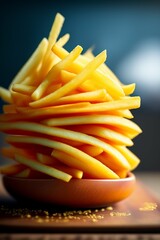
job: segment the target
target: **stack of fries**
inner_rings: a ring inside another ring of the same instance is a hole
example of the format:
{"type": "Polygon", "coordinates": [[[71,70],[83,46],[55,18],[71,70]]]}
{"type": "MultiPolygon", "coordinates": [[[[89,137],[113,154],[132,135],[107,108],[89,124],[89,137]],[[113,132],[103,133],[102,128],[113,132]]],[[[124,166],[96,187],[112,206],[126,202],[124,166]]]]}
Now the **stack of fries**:
{"type": "Polygon", "coordinates": [[[135,84],[123,85],[105,63],[106,59],[106,51],[102,51],[99,55],[94,56],[91,49],[82,54],[83,48],[78,45],[70,53],[63,47],[69,39],[69,33],[58,39],[65,18],[59,12],[56,16],[48,38],[43,38],[35,51],[12,81],[8,89],[0,88],[0,96],[7,104],[3,105],[3,112],[0,116],[0,131],[6,133],[6,141],[9,145],[1,149],[2,154],[11,159],[16,163],[0,167],[0,174],[9,175],[26,178],[57,178],[67,182],[74,178],[117,179],[126,177],[128,172],[136,168],[141,160],[127,148],[133,145],[132,139],[142,132],[139,126],[131,120],[133,116],[130,110],[135,109],[140,107],[140,96],[129,96],[135,91],[135,84]]]}

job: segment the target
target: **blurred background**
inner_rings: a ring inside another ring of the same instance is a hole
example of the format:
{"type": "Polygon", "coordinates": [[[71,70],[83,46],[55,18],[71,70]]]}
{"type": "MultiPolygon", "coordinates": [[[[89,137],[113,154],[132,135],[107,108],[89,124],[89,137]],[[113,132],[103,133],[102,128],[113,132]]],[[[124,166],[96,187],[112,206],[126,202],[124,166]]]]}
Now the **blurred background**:
{"type": "MultiPolygon", "coordinates": [[[[135,145],[132,148],[133,152],[141,159],[141,163],[135,171],[156,171],[160,170],[160,1],[135,1],[105,1],[101,0],[61,1],[42,0],[22,1],[8,1],[6,0],[1,2],[0,13],[0,85],[4,87],[8,87],[9,83],[37,46],[41,39],[45,36],[47,37],[56,13],[59,12],[66,18],[61,34],[70,33],[71,38],[66,47],[69,51],[78,44],[84,46],[84,51],[93,46],[95,55],[106,48],[108,54],[107,65],[113,70],[122,82],[127,84],[135,82],[137,85],[134,95],[140,95],[142,99],[142,104],[141,109],[132,111],[135,117],[134,121],[138,123],[144,132],[134,140],[135,145]]],[[[2,134],[0,144],[3,145],[2,134]]],[[[1,109],[3,104],[1,100],[0,105],[1,109]]]]}

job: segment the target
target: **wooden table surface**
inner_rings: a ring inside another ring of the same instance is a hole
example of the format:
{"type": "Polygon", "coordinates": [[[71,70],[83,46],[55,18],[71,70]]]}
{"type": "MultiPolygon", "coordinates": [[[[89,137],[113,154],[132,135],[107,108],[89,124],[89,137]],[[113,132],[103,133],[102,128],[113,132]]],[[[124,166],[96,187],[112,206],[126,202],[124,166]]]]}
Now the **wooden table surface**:
{"type": "Polygon", "coordinates": [[[47,208],[47,206],[35,206],[21,205],[18,203],[7,194],[3,187],[2,182],[0,184],[0,225],[1,233],[9,232],[14,233],[22,233],[26,232],[37,233],[56,233],[58,234],[63,233],[113,233],[160,233],[160,173],[136,173],[137,181],[136,189],[132,195],[126,199],[114,205],[110,205],[103,208],[95,209],[63,209],[47,208]]]}

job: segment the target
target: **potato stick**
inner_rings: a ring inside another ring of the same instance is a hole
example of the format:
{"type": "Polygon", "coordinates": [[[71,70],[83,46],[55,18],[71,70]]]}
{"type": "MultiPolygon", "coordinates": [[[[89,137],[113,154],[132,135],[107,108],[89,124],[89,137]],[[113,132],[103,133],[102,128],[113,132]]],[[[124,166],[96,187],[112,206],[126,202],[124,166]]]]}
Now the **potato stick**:
{"type": "Polygon", "coordinates": [[[77,129],[81,132],[95,136],[101,137],[105,139],[109,140],[121,145],[132,146],[133,144],[132,140],[127,137],[116,131],[114,131],[108,128],[102,127],[104,126],[91,125],[91,127],[89,127],[86,125],[82,125],[77,129]]]}
{"type": "Polygon", "coordinates": [[[77,148],[83,145],[83,143],[78,141],[72,140],[65,138],[67,139],[59,137],[54,137],[54,140],[59,141],[63,143],[65,143],[74,147],[78,147],[77,148]]]}
{"type": "Polygon", "coordinates": [[[135,123],[128,119],[123,118],[118,116],[110,115],[99,115],[95,114],[93,115],[78,116],[66,117],[58,118],[54,118],[43,120],[43,123],[49,126],[61,126],[65,125],[65,126],[69,125],[73,125],[92,124],[105,124],[113,126],[116,126],[126,130],[129,131],[137,133],[141,133],[142,131],[139,126],[135,123]]]}
{"type": "Polygon", "coordinates": [[[89,92],[81,93],[74,94],[60,98],[52,104],[55,105],[64,104],[83,102],[104,102],[106,99],[106,90],[102,89],[98,90],[89,92]]]}
{"type": "Polygon", "coordinates": [[[60,88],[62,85],[61,83],[57,83],[57,84],[52,85],[46,90],[46,94],[49,94],[60,88]]]}
{"type": "Polygon", "coordinates": [[[123,90],[125,94],[125,95],[129,95],[133,93],[135,89],[136,84],[134,83],[132,84],[126,85],[122,85],[123,90]]]}
{"type": "Polygon", "coordinates": [[[49,72],[45,79],[37,88],[34,92],[33,91],[32,98],[33,100],[37,100],[41,98],[44,94],[47,89],[51,84],[52,83],[56,81],[58,76],[60,73],[61,69],[64,69],[74,61],[79,55],[83,49],[79,46],[77,46],[70,52],[66,58],[59,62],[55,65],[53,67],[49,72]]]}
{"type": "MultiPolygon", "coordinates": [[[[63,143],[56,141],[51,140],[44,138],[37,137],[17,136],[7,136],[6,139],[7,142],[11,144],[20,143],[30,144],[34,144],[49,147],[66,153],[74,157],[77,165],[72,167],[84,171],[86,168],[89,174],[90,172],[91,174],[92,175],[99,178],[110,178],[108,177],[114,178],[118,178],[118,176],[111,171],[103,164],[99,162],[99,161],[85,153],[79,150],[78,149],[63,143]],[[83,168],[79,168],[80,165],[83,168]]],[[[66,165],[70,166],[69,164],[66,165]]]]}
{"type": "Polygon", "coordinates": [[[113,171],[121,178],[126,178],[127,176],[128,171],[124,170],[115,170],[117,171],[113,171]]]}
{"type": "MultiPolygon", "coordinates": [[[[121,85],[121,83],[119,79],[117,77],[108,66],[104,63],[100,66],[99,70],[100,69],[103,73],[104,71],[104,74],[106,74],[112,78],[112,80],[121,85]]],[[[84,56],[90,59],[93,59],[94,57],[94,53],[93,55],[92,49],[90,49],[84,54],[83,54],[84,56]]]]}
{"type": "Polygon", "coordinates": [[[36,161],[34,160],[36,159],[29,158],[22,155],[16,154],[15,155],[15,160],[33,169],[37,171],[48,175],[52,177],[60,179],[64,181],[69,182],[72,177],[72,176],[57,169],[53,167],[48,166],[36,161]]]}
{"type": "Polygon", "coordinates": [[[37,153],[36,156],[38,161],[44,164],[50,165],[53,164],[53,165],[58,164],[58,160],[57,160],[54,158],[48,155],[46,155],[41,153],[37,153]]]}
{"type": "Polygon", "coordinates": [[[66,95],[77,88],[79,85],[83,83],[86,79],[101,63],[105,61],[106,56],[104,50],[103,52],[99,54],[96,58],[85,67],[82,72],[77,75],[76,77],[59,89],[53,93],[42,98],[41,99],[31,103],[30,104],[31,107],[42,107],[51,105],[51,103],[66,95]]]}
{"type": "MultiPolygon", "coordinates": [[[[96,81],[102,83],[107,91],[113,98],[117,99],[120,97],[124,96],[124,93],[122,88],[119,83],[117,83],[112,79],[108,77],[97,69],[92,75],[92,76],[95,80],[96,81]]],[[[63,59],[69,54],[65,49],[61,47],[56,44],[52,47],[52,51],[60,58],[63,59]]],[[[74,73],[78,73],[84,68],[84,64],[78,61],[76,61],[71,64],[69,69],[68,70],[74,73]]]]}
{"type": "Polygon", "coordinates": [[[12,90],[11,89],[11,94],[13,101],[13,103],[17,106],[28,106],[29,102],[31,101],[31,97],[27,95],[17,92],[16,92],[12,90]]]}
{"type": "Polygon", "coordinates": [[[59,35],[63,25],[64,21],[64,17],[59,13],[57,13],[52,26],[49,34],[48,39],[49,44],[48,46],[48,50],[50,50],[52,46],[56,41],[59,35]]]}
{"type": "Polygon", "coordinates": [[[82,179],[83,175],[83,171],[82,171],[78,169],[73,168],[63,165],[61,164],[63,163],[59,164],[55,166],[58,170],[66,172],[66,173],[71,175],[73,178],[82,179]]]}
{"type": "MultiPolygon", "coordinates": [[[[94,91],[98,89],[93,85],[93,81],[92,84],[91,84],[89,80],[86,80],[85,82],[80,85],[77,89],[83,92],[85,92],[94,91]]],[[[76,76],[76,74],[69,72],[65,70],[61,70],[61,80],[63,84],[65,84],[69,82],[71,80],[76,76]]],[[[112,98],[108,95],[110,94],[106,93],[110,101],[112,98]]]]}
{"type": "Polygon", "coordinates": [[[52,54],[51,49],[52,45],[54,45],[60,33],[62,26],[63,26],[64,18],[61,14],[57,13],[51,29],[48,38],[48,45],[46,53],[42,62],[42,65],[39,76],[40,76],[40,81],[41,83],[44,77],[50,70],[59,60],[55,54],[52,54]]]}
{"type": "Polygon", "coordinates": [[[48,40],[45,38],[43,38],[36,50],[34,52],[29,59],[21,69],[15,77],[11,83],[9,88],[11,89],[12,85],[16,83],[21,83],[35,68],[39,65],[43,58],[48,46],[48,40]]]}
{"type": "Polygon", "coordinates": [[[40,120],[44,118],[53,116],[58,114],[58,115],[60,114],[65,115],[63,114],[68,114],[76,112],[77,111],[78,113],[80,108],[85,107],[88,105],[90,105],[90,103],[86,102],[81,102],[83,103],[79,103],[69,104],[63,105],[46,108],[36,109],[37,110],[27,107],[16,107],[16,110],[19,112],[15,114],[9,114],[11,113],[5,114],[0,114],[0,122],[4,122],[22,120],[36,119],[40,120]]]}
{"type": "Polygon", "coordinates": [[[17,122],[15,123],[9,123],[1,124],[0,126],[0,130],[3,131],[7,131],[7,132],[11,130],[13,131],[13,133],[18,130],[22,130],[36,132],[41,133],[52,136],[60,137],[85,143],[87,144],[96,146],[101,148],[118,161],[120,161],[124,168],[128,168],[128,163],[122,154],[109,144],[98,139],[92,136],[87,135],[83,133],[78,132],[65,129],[58,128],[54,127],[48,127],[41,124],[30,122],[17,122]]]}
{"type": "Polygon", "coordinates": [[[131,151],[126,147],[124,146],[118,146],[118,145],[114,147],[124,155],[131,166],[131,169],[129,170],[134,170],[138,165],[140,163],[140,159],[131,151]]]}
{"type": "Polygon", "coordinates": [[[1,150],[1,154],[6,157],[9,158],[14,159],[14,152],[15,152],[13,147],[2,147],[1,150]]]}
{"type": "MultiPolygon", "coordinates": [[[[41,76],[44,77],[46,73],[46,72],[48,72],[53,65],[54,65],[51,60],[51,51],[50,53],[52,45],[54,45],[58,37],[62,27],[63,26],[64,18],[61,14],[57,13],[54,21],[49,34],[48,39],[48,45],[44,58],[42,62],[42,67],[40,73],[41,76]],[[44,66],[47,66],[47,71],[46,70],[45,68],[44,70],[44,66]]],[[[55,56],[54,56],[53,61],[58,58],[55,56]]]]}
{"type": "Polygon", "coordinates": [[[21,93],[26,95],[30,95],[34,92],[32,91],[35,91],[36,87],[34,86],[25,85],[20,83],[21,84],[13,84],[12,88],[13,90],[13,91],[21,93]]]}
{"type": "Polygon", "coordinates": [[[14,175],[20,172],[25,169],[25,166],[21,164],[10,164],[8,165],[0,166],[0,174],[9,175],[14,175]]]}
{"type": "Polygon", "coordinates": [[[14,177],[27,178],[30,176],[31,170],[28,168],[25,169],[18,173],[14,175],[14,177]]]}
{"type": "Polygon", "coordinates": [[[37,158],[41,163],[50,165],[58,169],[59,170],[63,171],[69,174],[74,178],[76,178],[81,179],[83,175],[83,172],[77,169],[73,168],[71,168],[63,164],[58,160],[51,156],[46,155],[38,153],[37,156],[37,158]]]}
{"type": "Polygon", "coordinates": [[[9,104],[1,106],[4,108],[2,108],[4,113],[6,114],[7,113],[16,113],[17,111],[16,110],[16,106],[13,104],[9,104]]]}
{"type": "Polygon", "coordinates": [[[60,46],[64,46],[68,41],[70,37],[70,34],[66,34],[64,35],[59,39],[58,40],[56,43],[57,44],[60,46]]]}
{"type": "Polygon", "coordinates": [[[38,74],[38,81],[36,81],[36,86],[38,86],[43,80],[44,82],[45,77],[49,74],[50,71],[53,67],[55,65],[62,60],[56,56],[56,55],[51,52],[46,59],[44,59],[42,63],[41,68],[38,74]]]}
{"type": "Polygon", "coordinates": [[[2,87],[0,87],[0,98],[4,101],[8,103],[12,103],[13,102],[11,94],[9,90],[2,87]]]}
{"type": "Polygon", "coordinates": [[[131,119],[133,118],[133,115],[130,110],[126,109],[122,109],[120,110],[112,111],[112,113],[110,111],[111,116],[112,114],[113,113],[115,112],[115,115],[121,116],[126,118],[131,119]]]}
{"type": "Polygon", "coordinates": [[[61,70],[60,75],[60,77],[63,83],[66,84],[67,83],[75,77],[77,75],[75,73],[69,72],[66,70],[61,70]]]}
{"type": "Polygon", "coordinates": [[[95,158],[98,160],[113,171],[115,172],[118,171],[122,170],[129,171],[130,171],[131,166],[130,166],[128,162],[129,167],[127,169],[125,168],[124,167],[120,162],[115,161],[115,159],[110,156],[105,152],[104,152],[102,153],[101,154],[96,156],[95,158]]]}
{"type": "Polygon", "coordinates": [[[81,170],[86,173],[91,174],[93,177],[98,178],[110,178],[117,179],[117,175],[111,170],[105,166],[95,159],[84,153],[83,154],[87,155],[91,159],[89,162],[89,159],[85,159],[88,161],[86,161],[81,158],[79,158],[78,154],[74,157],[69,154],[62,151],[57,150],[53,150],[52,155],[53,156],[63,163],[71,167],[80,169],[81,170]]]}
{"type": "Polygon", "coordinates": [[[33,76],[27,76],[21,83],[24,85],[29,85],[33,86],[34,85],[34,81],[33,76]]]}
{"type": "Polygon", "coordinates": [[[93,157],[94,157],[102,153],[103,151],[103,149],[99,147],[96,147],[92,145],[83,145],[79,147],[80,150],[84,152],[93,157]]]}

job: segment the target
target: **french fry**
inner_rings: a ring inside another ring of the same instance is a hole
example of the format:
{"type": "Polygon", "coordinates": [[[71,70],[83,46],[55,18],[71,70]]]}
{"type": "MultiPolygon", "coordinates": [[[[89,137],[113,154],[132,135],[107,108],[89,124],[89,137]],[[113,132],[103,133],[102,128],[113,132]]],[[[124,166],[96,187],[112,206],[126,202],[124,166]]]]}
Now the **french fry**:
{"type": "MultiPolygon", "coordinates": [[[[66,84],[62,87],[51,94],[46,96],[46,97],[41,98],[41,99],[31,103],[30,104],[31,107],[39,107],[50,106],[51,102],[53,102],[61,97],[62,97],[66,95],[77,88],[81,83],[83,83],[86,79],[91,73],[93,71],[101,64],[105,61],[106,58],[105,51],[101,52],[96,58],[85,67],[82,72],[78,75],[71,81],[66,84]]],[[[40,84],[41,88],[40,89],[43,89],[41,93],[38,92],[38,96],[42,96],[42,95],[46,89],[49,85],[47,84],[49,83],[48,79],[46,79],[48,80],[43,82],[43,86],[41,85],[40,84]]],[[[67,59],[67,67],[69,62],[69,65],[74,59],[75,61],[75,54],[73,59],[69,61],[67,59]]],[[[79,54],[81,50],[77,53],[79,54]]],[[[68,59],[70,55],[68,55],[68,59]]],[[[63,60],[66,60],[67,56],[66,58],[63,60]]],[[[56,72],[54,69],[54,73],[56,72]]],[[[39,91],[39,88],[38,89],[37,91],[39,91]]],[[[76,56],[77,58],[77,55],[76,56]]],[[[66,64],[65,65],[66,67],[66,64]]]]}
{"type": "Polygon", "coordinates": [[[17,83],[21,83],[33,70],[34,69],[39,65],[43,58],[46,52],[48,45],[48,41],[45,37],[40,43],[36,50],[35,51],[19,72],[15,77],[11,83],[9,89],[11,89],[13,84],[17,83]]]}
{"type": "Polygon", "coordinates": [[[6,157],[9,158],[14,159],[14,155],[15,151],[13,147],[2,147],[1,150],[1,154],[6,157]]]}
{"type": "Polygon", "coordinates": [[[7,175],[13,175],[17,174],[26,168],[25,167],[25,166],[21,164],[9,164],[11,165],[0,166],[0,174],[7,175]]]}
{"type": "Polygon", "coordinates": [[[115,131],[111,129],[107,128],[103,126],[98,126],[93,124],[89,129],[88,125],[84,125],[79,127],[78,128],[80,132],[94,136],[95,136],[109,140],[120,145],[132,146],[133,144],[132,140],[122,134],[117,131],[115,131]]]}
{"type": "MultiPolygon", "coordinates": [[[[104,85],[104,88],[108,90],[109,93],[113,98],[118,99],[120,97],[124,96],[124,93],[122,87],[110,78],[107,77],[102,73],[97,70],[92,75],[92,77],[104,85]]],[[[62,59],[63,59],[69,54],[65,49],[61,47],[56,44],[52,47],[52,50],[56,55],[62,59]]],[[[75,61],[70,67],[68,70],[74,73],[78,73],[83,69],[84,65],[85,64],[80,63],[75,61]]]]}
{"type": "Polygon", "coordinates": [[[107,96],[106,91],[104,89],[100,89],[100,90],[93,91],[82,93],[74,94],[67,96],[59,98],[58,100],[53,103],[53,105],[57,105],[66,104],[82,102],[104,102],[106,100],[107,96]]]}
{"type": "Polygon", "coordinates": [[[54,118],[43,120],[43,123],[49,126],[62,126],[73,125],[92,124],[104,124],[118,127],[126,130],[127,131],[132,132],[138,134],[142,132],[142,131],[139,126],[135,123],[128,119],[123,118],[118,116],[110,115],[99,115],[95,114],[93,115],[75,116],[70,117],[54,118]]]}
{"type": "MultiPolygon", "coordinates": [[[[45,98],[41,98],[47,89],[51,84],[51,83],[55,82],[55,81],[60,73],[61,69],[65,68],[69,65],[70,65],[72,61],[73,61],[78,57],[82,50],[82,47],[78,46],[76,48],[71,51],[71,52],[64,60],[59,62],[55,65],[53,67],[50,71],[46,77],[46,79],[39,85],[37,89],[33,92],[32,97],[33,100],[36,100],[41,99],[39,101],[42,101],[43,103],[42,99],[44,99],[45,98]]],[[[35,104],[35,102],[34,102],[31,104],[32,108],[35,104]]],[[[50,96],[49,94],[47,97],[50,96]]]]}
{"type": "Polygon", "coordinates": [[[135,83],[127,85],[122,85],[123,90],[125,94],[125,95],[129,95],[133,93],[135,89],[135,85],[136,87],[135,83]]]}
{"type": "MultiPolygon", "coordinates": [[[[111,178],[116,179],[119,177],[114,172],[102,164],[98,161],[95,160],[97,159],[92,158],[92,161],[89,162],[89,158],[88,161],[83,163],[82,158],[79,159],[77,155],[77,158],[73,157],[66,153],[62,152],[58,150],[53,150],[52,155],[53,156],[63,163],[69,166],[75,168],[73,167],[80,169],[84,172],[90,174],[96,178],[103,178],[103,174],[105,177],[106,178],[111,178]],[[87,167],[84,165],[87,164],[87,167]]],[[[85,155],[88,156],[90,155],[85,155]]]]}
{"type": "Polygon", "coordinates": [[[64,22],[64,17],[59,13],[57,13],[54,21],[52,26],[48,37],[48,41],[49,43],[48,48],[47,50],[49,51],[54,43],[55,43],[59,35],[64,22]]]}
{"type": "MultiPolygon", "coordinates": [[[[66,34],[64,35],[59,39],[58,40],[56,43],[57,44],[60,46],[64,46],[68,41],[70,37],[70,34],[66,34]]],[[[53,42],[52,43],[53,45],[53,42]]]]}
{"type": "Polygon", "coordinates": [[[16,109],[16,105],[12,104],[6,104],[8,105],[3,105],[3,112],[6,114],[10,113],[13,114],[13,113],[17,113],[16,109]]]}
{"type": "Polygon", "coordinates": [[[79,150],[73,147],[63,143],[56,141],[38,137],[31,137],[23,136],[25,137],[19,136],[8,136],[6,139],[7,142],[11,144],[18,143],[33,144],[45,146],[67,153],[69,156],[73,156],[76,160],[76,166],[72,166],[83,171],[87,164],[87,171],[92,174],[97,178],[109,178],[111,172],[113,178],[118,178],[118,177],[115,173],[115,176],[106,166],[102,164],[94,158],[79,150]],[[78,167],[81,166],[83,167],[83,169],[78,167]]]}
{"type": "Polygon", "coordinates": [[[25,169],[18,173],[13,176],[15,177],[24,178],[28,178],[30,176],[31,170],[28,168],[25,169]]]}
{"type": "MultiPolygon", "coordinates": [[[[60,129],[55,129],[52,131],[55,131],[54,135],[56,136],[57,135],[66,138],[66,132],[67,134],[69,139],[75,140],[79,139],[78,141],[88,144],[96,146],[101,148],[111,156],[116,160],[114,161],[120,162],[122,166],[123,165],[125,169],[129,169],[129,165],[125,157],[115,148],[109,144],[98,139],[94,137],[86,135],[81,133],[68,130],[60,129]]],[[[8,136],[6,139],[9,143],[14,142],[19,143],[20,141],[26,143],[32,143],[39,144],[44,146],[48,146],[45,144],[49,144],[48,147],[51,147],[59,150],[59,148],[65,148],[64,152],[69,151],[69,154],[72,149],[75,154],[76,154],[76,149],[75,148],[64,143],[58,142],[59,141],[50,140],[46,138],[35,137],[15,136],[8,136]],[[41,143],[44,139],[45,143],[41,143]],[[59,146],[56,145],[59,144],[59,146]]],[[[83,156],[82,151],[78,152],[80,155],[80,152],[83,156]]]]}
{"type": "Polygon", "coordinates": [[[57,169],[43,164],[38,162],[33,159],[17,154],[15,154],[15,160],[39,172],[41,172],[50,176],[53,177],[60,179],[67,182],[72,178],[72,176],[57,169]]]}
{"type": "Polygon", "coordinates": [[[11,94],[13,101],[13,103],[17,106],[28,106],[31,100],[31,97],[28,95],[21,93],[11,90],[11,94]]]}
{"type": "Polygon", "coordinates": [[[4,101],[8,103],[12,103],[13,102],[12,99],[11,92],[9,90],[2,87],[0,87],[0,98],[4,101]]]}
{"type": "Polygon", "coordinates": [[[61,171],[65,172],[69,174],[74,178],[76,178],[81,179],[83,175],[83,172],[77,169],[68,167],[68,166],[63,164],[54,158],[54,157],[38,153],[37,156],[37,158],[41,163],[46,164],[52,166],[53,166],[57,169],[61,171]]]}
{"type": "Polygon", "coordinates": [[[13,84],[12,89],[13,91],[18,92],[22,94],[29,95],[31,95],[36,88],[35,86],[26,86],[28,85],[24,86],[24,84],[13,84]]]}
{"type": "Polygon", "coordinates": [[[140,159],[131,151],[126,147],[124,146],[118,146],[118,145],[114,147],[124,155],[131,166],[131,169],[129,170],[134,170],[139,164],[140,163],[140,159]]]}
{"type": "Polygon", "coordinates": [[[93,157],[94,157],[102,153],[103,151],[103,149],[102,148],[91,145],[89,145],[83,144],[85,145],[81,145],[79,148],[80,150],[84,152],[93,157]]]}
{"type": "Polygon", "coordinates": [[[128,168],[125,168],[123,164],[119,161],[117,161],[106,153],[107,152],[102,152],[101,154],[96,156],[95,158],[98,160],[113,171],[115,172],[120,171],[130,171],[131,167],[129,163],[128,164],[128,168]]]}

